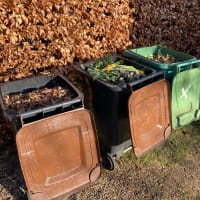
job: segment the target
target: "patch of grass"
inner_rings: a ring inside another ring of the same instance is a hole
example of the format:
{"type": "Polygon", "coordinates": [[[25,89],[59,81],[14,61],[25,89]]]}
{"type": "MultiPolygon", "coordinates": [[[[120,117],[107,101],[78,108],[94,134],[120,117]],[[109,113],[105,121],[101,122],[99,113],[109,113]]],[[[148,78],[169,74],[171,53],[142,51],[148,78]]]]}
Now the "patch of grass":
{"type": "Polygon", "coordinates": [[[180,162],[186,159],[187,159],[188,156],[190,152],[190,149],[192,145],[192,138],[190,137],[184,136],[186,137],[181,137],[177,134],[172,134],[172,135],[167,142],[167,146],[169,150],[167,154],[168,154],[168,158],[173,162],[180,162]]]}
{"type": "Polygon", "coordinates": [[[166,142],[166,155],[169,160],[169,162],[181,163],[188,159],[188,158],[192,153],[193,148],[200,143],[200,136],[199,132],[200,126],[195,127],[194,125],[189,125],[185,127],[184,127],[181,129],[173,132],[169,138],[166,142]]]}
{"type": "Polygon", "coordinates": [[[173,167],[178,165],[181,164],[188,159],[188,158],[192,153],[192,149],[194,149],[196,144],[198,150],[199,149],[200,139],[200,122],[197,122],[197,123],[183,127],[182,129],[175,131],[172,132],[172,133],[163,146],[157,148],[141,157],[142,158],[136,158],[133,149],[127,152],[121,157],[119,162],[123,165],[123,163],[128,163],[132,162],[133,163],[138,167],[146,167],[151,165],[162,166],[164,165],[169,167],[173,167]]]}
{"type": "Polygon", "coordinates": [[[165,160],[163,156],[163,149],[160,147],[157,148],[153,150],[154,151],[148,153],[144,155],[140,158],[137,158],[134,153],[134,151],[133,149],[127,152],[120,158],[120,162],[121,164],[126,163],[130,163],[130,162],[134,163],[137,167],[146,167],[150,165],[163,165],[164,162],[165,164],[165,160]]]}
{"type": "Polygon", "coordinates": [[[163,153],[161,147],[159,147],[153,150],[153,151],[148,153],[144,155],[140,158],[136,158],[135,161],[136,164],[140,166],[158,165],[158,166],[162,165],[164,161],[162,155],[163,153]]]}

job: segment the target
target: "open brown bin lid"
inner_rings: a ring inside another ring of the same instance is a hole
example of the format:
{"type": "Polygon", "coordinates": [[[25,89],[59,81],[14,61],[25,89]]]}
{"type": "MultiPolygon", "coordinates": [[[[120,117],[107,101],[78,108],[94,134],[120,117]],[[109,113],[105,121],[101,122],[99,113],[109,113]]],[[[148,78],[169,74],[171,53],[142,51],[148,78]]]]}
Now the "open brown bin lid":
{"type": "Polygon", "coordinates": [[[163,142],[170,135],[171,131],[169,107],[169,88],[167,80],[161,80],[156,82],[155,82],[133,92],[129,98],[129,115],[131,134],[133,144],[136,157],[139,157],[156,147],[163,142]]]}
{"type": "Polygon", "coordinates": [[[84,109],[80,109],[68,112],[53,116],[25,125],[18,132],[16,138],[18,152],[22,170],[31,200],[40,200],[53,199],[63,195],[68,195],[85,185],[96,180],[100,176],[101,170],[100,161],[100,157],[93,119],[88,111],[84,109]]]}

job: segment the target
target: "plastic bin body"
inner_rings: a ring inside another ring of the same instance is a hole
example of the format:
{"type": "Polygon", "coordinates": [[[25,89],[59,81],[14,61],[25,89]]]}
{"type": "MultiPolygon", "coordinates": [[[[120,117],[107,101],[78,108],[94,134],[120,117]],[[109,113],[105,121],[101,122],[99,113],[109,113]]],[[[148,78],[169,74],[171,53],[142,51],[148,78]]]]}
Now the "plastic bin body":
{"type": "Polygon", "coordinates": [[[92,102],[94,110],[93,110],[97,127],[98,132],[103,154],[108,153],[115,158],[119,158],[127,148],[131,147],[132,143],[130,137],[130,130],[128,116],[128,109],[127,105],[128,99],[131,93],[132,92],[128,89],[117,88],[117,90],[102,83],[96,81],[90,83],[92,90],[93,98],[92,102]]]}
{"type": "Polygon", "coordinates": [[[50,200],[68,196],[78,190],[99,178],[101,173],[101,168],[100,155],[95,125],[93,117],[91,113],[83,107],[83,96],[70,82],[57,73],[56,75],[49,75],[33,77],[11,82],[5,83],[0,86],[1,90],[1,106],[4,113],[5,117],[12,126],[16,139],[18,154],[22,171],[28,191],[29,200],[47,199],[50,200]],[[21,92],[25,93],[42,88],[53,88],[55,84],[66,89],[71,92],[70,97],[49,105],[45,106],[40,105],[37,109],[32,109],[25,112],[20,112],[8,109],[3,99],[4,95],[8,95],[21,92]]]}
{"type": "MultiPolygon", "coordinates": [[[[90,82],[90,86],[92,90],[92,97],[94,117],[95,117],[102,155],[106,155],[107,154],[113,158],[118,158],[130,147],[134,146],[136,144],[132,140],[131,134],[138,134],[139,133],[134,131],[131,133],[130,122],[135,115],[140,116],[140,113],[136,113],[129,115],[130,109],[128,105],[129,99],[132,94],[136,91],[144,88],[149,85],[157,81],[159,86],[159,80],[163,80],[164,75],[163,72],[156,72],[152,69],[145,66],[121,57],[117,57],[113,59],[123,59],[125,65],[132,65],[140,69],[143,69],[146,75],[139,79],[128,83],[121,86],[112,84],[98,80],[93,80],[89,74],[88,74],[78,66],[75,66],[76,69],[89,78],[90,82]]],[[[167,113],[165,110],[165,119],[167,119],[167,124],[164,124],[165,128],[169,126],[170,127],[169,113],[168,112],[169,106],[169,102],[168,98],[165,98],[167,106],[164,109],[167,109],[167,113]]],[[[144,149],[144,151],[136,156],[141,156],[144,152],[150,149],[150,147],[144,149]]],[[[154,115],[154,113],[148,113],[152,111],[149,109],[146,114],[149,115],[154,115]]],[[[137,126],[145,126],[145,120],[143,117],[144,124],[137,124],[137,126]]],[[[164,135],[161,128],[159,133],[164,139],[163,135],[164,135]]],[[[162,92],[162,87],[157,87],[159,91],[158,93],[162,92]]],[[[151,93],[151,86],[149,89],[149,96],[151,93]]],[[[163,115],[162,114],[159,109],[158,110],[159,115],[163,115]]],[[[165,87],[168,93],[168,89],[165,82],[165,87]]],[[[159,102],[157,100],[153,102],[156,104],[159,102]]],[[[157,121],[151,128],[157,125],[157,121]]],[[[162,98],[164,97],[158,95],[158,98],[162,98]]],[[[90,62],[85,64],[86,66],[92,62],[90,62]]],[[[150,146],[155,145],[149,143],[150,146]]],[[[163,104],[160,105],[163,107],[163,104]]],[[[145,133],[142,134],[145,135],[145,133]]]]}
{"type": "MultiPolygon", "coordinates": [[[[142,63],[144,63],[153,68],[157,70],[161,70],[164,71],[166,79],[170,81],[172,80],[175,75],[176,74],[180,71],[179,70],[177,67],[177,65],[182,63],[185,62],[189,62],[196,59],[195,57],[169,48],[160,45],[156,45],[154,46],[144,47],[140,48],[132,49],[125,50],[124,53],[125,56],[136,60],[142,63]],[[153,55],[157,55],[159,51],[164,55],[166,55],[168,54],[174,57],[176,62],[167,64],[152,60],[148,58],[148,56],[153,55]]],[[[186,66],[184,70],[188,69],[186,68],[186,66]]]]}

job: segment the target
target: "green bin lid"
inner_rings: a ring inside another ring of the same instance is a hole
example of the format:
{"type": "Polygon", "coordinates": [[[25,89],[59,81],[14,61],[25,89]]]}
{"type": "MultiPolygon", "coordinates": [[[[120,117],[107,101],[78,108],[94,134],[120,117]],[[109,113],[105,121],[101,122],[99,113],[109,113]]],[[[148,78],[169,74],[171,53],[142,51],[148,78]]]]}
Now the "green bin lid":
{"type": "Polygon", "coordinates": [[[175,76],[172,82],[172,96],[171,105],[172,123],[172,127],[173,129],[177,129],[185,125],[189,125],[192,121],[200,119],[200,86],[199,82],[200,72],[200,60],[197,61],[192,63],[185,64],[181,64],[181,66],[186,66],[190,67],[193,69],[189,69],[179,73],[175,76]],[[197,68],[193,68],[191,67],[196,67],[197,68]]]}

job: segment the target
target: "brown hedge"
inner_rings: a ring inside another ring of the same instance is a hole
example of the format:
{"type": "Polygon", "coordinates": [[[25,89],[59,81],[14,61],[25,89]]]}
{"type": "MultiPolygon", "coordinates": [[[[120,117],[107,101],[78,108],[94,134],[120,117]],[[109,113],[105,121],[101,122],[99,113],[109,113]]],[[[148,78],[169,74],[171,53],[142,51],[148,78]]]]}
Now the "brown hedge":
{"type": "Polygon", "coordinates": [[[134,7],[135,11],[133,15],[134,18],[133,29],[131,36],[133,47],[139,47],[153,45],[158,44],[162,44],[166,46],[192,55],[200,58],[200,0],[161,0],[130,0],[131,7],[134,7]]]}
{"type": "Polygon", "coordinates": [[[129,35],[132,22],[131,11],[128,0],[105,0],[101,1],[83,0],[80,1],[74,0],[69,1],[65,0],[50,1],[40,0],[0,0],[0,67],[0,82],[16,79],[19,79],[49,68],[62,66],[67,64],[101,57],[108,53],[124,49],[130,45],[129,35]]]}

